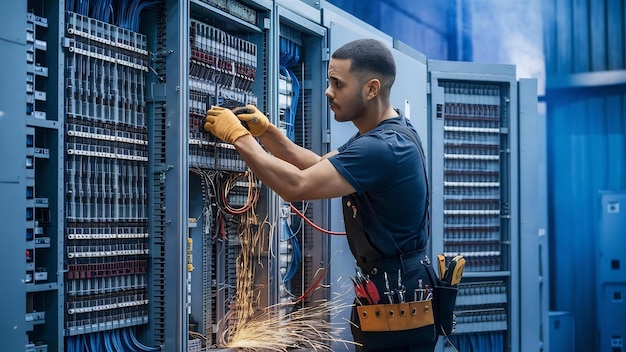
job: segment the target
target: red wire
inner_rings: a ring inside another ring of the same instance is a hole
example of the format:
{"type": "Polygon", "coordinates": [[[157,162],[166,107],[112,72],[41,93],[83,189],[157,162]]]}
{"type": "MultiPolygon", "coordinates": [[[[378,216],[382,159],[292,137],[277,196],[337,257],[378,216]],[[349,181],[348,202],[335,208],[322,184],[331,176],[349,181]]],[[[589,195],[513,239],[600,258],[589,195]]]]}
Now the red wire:
{"type": "Polygon", "coordinates": [[[325,276],[328,270],[326,267],[321,274],[314,282],[312,286],[305,291],[306,292],[296,299],[295,303],[302,301],[305,298],[317,287],[318,287],[322,280],[325,276]]]}
{"type": "Polygon", "coordinates": [[[296,208],[290,202],[290,206],[292,210],[310,225],[319,231],[325,233],[332,235],[346,235],[346,233],[344,232],[337,232],[324,229],[320,227],[315,224],[310,220],[296,208]]]}

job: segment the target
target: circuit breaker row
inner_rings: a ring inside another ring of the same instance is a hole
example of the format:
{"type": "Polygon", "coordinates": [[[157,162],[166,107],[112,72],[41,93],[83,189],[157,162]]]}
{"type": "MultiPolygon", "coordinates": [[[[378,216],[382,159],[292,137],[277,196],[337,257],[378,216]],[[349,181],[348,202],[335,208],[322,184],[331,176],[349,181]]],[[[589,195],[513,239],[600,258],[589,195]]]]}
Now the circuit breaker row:
{"type": "MultiPolygon", "coordinates": [[[[237,323],[237,314],[229,315],[228,311],[235,312],[240,308],[234,300],[238,290],[238,283],[242,275],[250,275],[240,264],[243,227],[239,224],[250,202],[251,193],[257,186],[242,178],[247,167],[232,145],[223,142],[204,130],[206,112],[213,106],[232,108],[249,104],[259,105],[258,97],[253,93],[253,86],[260,72],[258,45],[249,40],[245,34],[229,32],[204,22],[206,17],[192,13],[189,30],[190,63],[189,67],[189,163],[191,174],[200,179],[201,193],[201,210],[191,207],[191,215],[200,210],[202,214],[197,224],[190,226],[190,236],[188,240],[188,299],[192,307],[189,311],[191,324],[189,330],[202,336],[202,340],[194,339],[189,340],[189,352],[215,344],[219,333],[226,333],[222,329],[233,330],[237,323]]],[[[234,1],[220,1],[216,4],[209,4],[223,11],[250,23],[256,24],[256,12],[234,1]]],[[[199,198],[195,187],[190,194],[191,199],[199,198]]]]}
{"type": "Polygon", "coordinates": [[[65,328],[68,348],[75,342],[72,336],[90,334],[88,339],[95,339],[94,333],[119,334],[119,329],[148,323],[147,260],[148,256],[147,173],[148,162],[145,89],[148,56],[145,36],[68,10],[66,14],[66,36],[63,42],[65,62],[65,204],[67,221],[65,231],[65,252],[68,269],[66,276],[65,328]]]}
{"type": "Polygon", "coordinates": [[[469,87],[464,84],[448,82],[444,88],[446,96],[444,130],[444,250],[449,257],[461,253],[468,259],[466,271],[501,271],[500,262],[501,251],[500,224],[501,191],[500,178],[500,104],[499,89],[488,84],[478,84],[469,87]]]}
{"type": "Polygon", "coordinates": [[[190,46],[191,50],[189,83],[190,125],[189,137],[190,145],[190,166],[195,167],[232,171],[245,171],[245,165],[232,146],[225,144],[203,130],[206,111],[213,105],[231,108],[248,104],[257,104],[257,98],[251,91],[257,71],[257,46],[253,43],[197,20],[192,19],[190,25],[190,46]]]}
{"type": "Polygon", "coordinates": [[[464,333],[484,333],[487,339],[501,338],[502,332],[507,330],[509,313],[507,309],[509,298],[506,275],[502,280],[493,281],[493,276],[485,282],[481,275],[508,271],[506,244],[508,233],[503,217],[507,216],[503,196],[506,192],[505,176],[501,170],[506,169],[506,158],[502,153],[502,132],[506,131],[507,123],[502,104],[501,87],[494,83],[445,81],[440,83],[444,87],[443,156],[443,251],[446,256],[463,255],[467,262],[465,271],[477,274],[459,286],[456,314],[456,342],[463,346],[464,333]]]}

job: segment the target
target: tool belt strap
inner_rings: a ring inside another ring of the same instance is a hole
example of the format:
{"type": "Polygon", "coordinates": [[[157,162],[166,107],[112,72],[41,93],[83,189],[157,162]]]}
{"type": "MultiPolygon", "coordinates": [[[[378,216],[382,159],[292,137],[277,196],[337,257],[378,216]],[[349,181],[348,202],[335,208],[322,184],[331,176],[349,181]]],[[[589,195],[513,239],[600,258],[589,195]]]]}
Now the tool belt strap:
{"type": "Polygon", "coordinates": [[[388,258],[381,259],[368,262],[357,262],[357,265],[362,269],[365,274],[372,275],[382,274],[384,272],[390,272],[397,271],[398,267],[406,271],[405,266],[417,263],[425,258],[426,253],[425,249],[420,249],[418,250],[388,258]]]}

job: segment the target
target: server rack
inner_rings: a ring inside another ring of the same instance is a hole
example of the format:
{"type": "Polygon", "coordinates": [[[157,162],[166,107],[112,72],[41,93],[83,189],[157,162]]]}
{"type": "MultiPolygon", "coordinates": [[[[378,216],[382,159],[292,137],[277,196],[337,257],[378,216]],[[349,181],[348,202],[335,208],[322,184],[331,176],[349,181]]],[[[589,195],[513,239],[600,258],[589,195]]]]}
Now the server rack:
{"type": "Polygon", "coordinates": [[[467,259],[463,283],[459,285],[456,315],[456,334],[451,339],[463,350],[464,338],[480,340],[480,344],[489,343],[491,351],[508,350],[509,346],[517,343],[518,335],[509,328],[517,318],[516,306],[510,303],[514,299],[516,282],[515,251],[517,245],[516,218],[511,216],[516,212],[516,166],[512,161],[516,159],[515,137],[516,114],[512,111],[517,99],[514,68],[510,66],[498,67],[500,77],[481,75],[481,71],[462,75],[461,65],[431,61],[429,65],[431,83],[432,113],[431,135],[433,142],[431,155],[433,200],[432,205],[433,253],[443,253],[448,260],[459,253],[467,259]]]}
{"type": "MultiPolygon", "coordinates": [[[[13,285],[8,289],[25,297],[15,301],[22,317],[14,330],[23,334],[7,340],[3,348],[10,350],[44,351],[48,350],[73,351],[84,345],[118,344],[156,350],[141,343],[138,338],[153,344],[146,336],[163,337],[146,331],[148,323],[159,320],[151,316],[156,289],[149,277],[154,257],[149,257],[154,226],[149,220],[148,198],[152,196],[148,170],[154,168],[148,144],[157,145],[148,133],[153,115],[147,100],[155,95],[149,87],[149,71],[156,71],[148,55],[155,52],[145,33],[139,33],[139,13],[148,7],[155,12],[163,9],[163,3],[151,2],[134,9],[131,3],[116,4],[129,7],[114,22],[110,17],[113,5],[88,7],[87,2],[33,0],[11,8],[8,14],[15,19],[14,29],[24,33],[15,37],[22,46],[9,51],[23,57],[23,64],[3,69],[3,74],[13,70],[26,80],[26,91],[8,105],[19,104],[26,116],[14,120],[23,126],[2,135],[14,149],[19,146],[27,153],[15,170],[25,175],[17,187],[24,189],[25,201],[17,203],[19,208],[25,207],[26,223],[20,231],[25,234],[20,245],[7,247],[13,250],[26,247],[25,272],[21,274],[23,287],[13,285]]],[[[155,34],[159,26],[154,26],[148,33],[155,34]]],[[[161,267],[157,275],[164,277],[161,267]]]]}
{"type": "Polygon", "coordinates": [[[267,64],[268,36],[263,26],[263,19],[269,16],[269,4],[242,4],[235,2],[203,1],[191,1],[188,43],[191,54],[189,61],[189,111],[185,114],[189,122],[188,138],[184,139],[189,146],[189,224],[187,268],[188,283],[186,289],[190,306],[189,311],[190,351],[214,345],[218,340],[219,330],[233,330],[238,320],[250,313],[252,292],[245,289],[253,286],[253,276],[241,274],[247,271],[253,272],[254,259],[242,260],[254,253],[254,213],[260,186],[247,170],[245,165],[232,146],[222,142],[203,130],[206,111],[213,106],[233,107],[253,104],[264,110],[268,104],[262,85],[268,74],[267,64]],[[217,326],[218,321],[223,321],[223,325],[217,326]]]}
{"type": "Polygon", "coordinates": [[[247,169],[233,148],[200,131],[206,109],[212,105],[231,107],[254,104],[294,142],[320,153],[324,152],[321,133],[324,80],[316,73],[322,69],[320,59],[325,29],[318,25],[319,11],[298,2],[273,3],[263,1],[251,2],[192,1],[190,42],[191,60],[189,134],[190,156],[190,224],[189,267],[190,335],[189,350],[227,342],[246,319],[275,308],[283,316],[290,313],[290,302],[304,296],[302,305],[309,305],[325,296],[323,289],[304,294],[320,276],[320,270],[327,266],[324,254],[324,238],[307,227],[294,212],[298,210],[314,222],[324,224],[326,207],[322,201],[288,204],[253,178],[242,178],[247,169]],[[233,40],[249,50],[247,69],[234,77],[234,84],[226,84],[215,75],[201,73],[207,70],[218,71],[211,64],[220,62],[219,55],[229,50],[219,50],[220,41],[229,43],[233,40]],[[230,94],[229,86],[235,86],[240,94],[230,94]],[[244,78],[242,87],[237,86],[240,78],[244,78]],[[234,185],[226,190],[227,183],[234,185]],[[241,13],[250,15],[239,18],[241,13]]]}
{"type": "MultiPolygon", "coordinates": [[[[499,351],[519,350],[524,336],[524,350],[537,350],[541,348],[543,326],[539,306],[545,289],[537,278],[541,275],[539,267],[540,257],[537,214],[528,208],[531,204],[528,197],[520,197],[520,153],[519,108],[524,107],[524,119],[536,120],[536,93],[531,82],[523,82],[519,89],[513,65],[492,65],[429,60],[430,104],[432,215],[432,254],[443,253],[448,260],[458,254],[464,255],[467,263],[457,299],[456,318],[456,332],[451,339],[461,350],[472,344],[477,344],[486,350],[499,351]],[[523,315],[526,322],[534,320],[537,325],[518,325],[523,315]],[[530,222],[521,228],[520,216],[522,212],[530,222]],[[529,292],[521,306],[520,297],[522,287],[529,292]],[[522,246],[519,241],[522,230],[529,241],[522,246]],[[522,280],[521,267],[528,264],[522,280]],[[529,311],[521,313],[520,306],[529,311]]],[[[524,145],[530,143],[533,132],[525,122],[524,145]]],[[[524,163],[536,162],[536,154],[526,152],[524,156],[524,163]]],[[[539,177],[527,169],[524,174],[526,182],[539,177]]],[[[443,350],[451,350],[447,345],[443,350]]]]}

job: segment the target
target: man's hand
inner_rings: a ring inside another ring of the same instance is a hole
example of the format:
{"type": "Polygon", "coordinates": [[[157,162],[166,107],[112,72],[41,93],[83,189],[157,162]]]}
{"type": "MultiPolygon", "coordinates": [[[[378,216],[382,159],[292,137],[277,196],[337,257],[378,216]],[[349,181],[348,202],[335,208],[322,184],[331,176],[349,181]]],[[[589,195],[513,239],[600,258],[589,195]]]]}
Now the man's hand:
{"type": "Polygon", "coordinates": [[[240,107],[233,109],[234,114],[236,115],[238,119],[245,123],[247,127],[253,136],[257,137],[261,135],[266,131],[270,124],[269,119],[262,113],[253,105],[247,105],[244,107],[240,107]]]}
{"type": "Polygon", "coordinates": [[[213,105],[212,108],[207,111],[206,120],[204,127],[205,130],[210,132],[220,139],[228,143],[233,144],[237,139],[250,133],[241,123],[240,121],[231,110],[213,105]]]}

